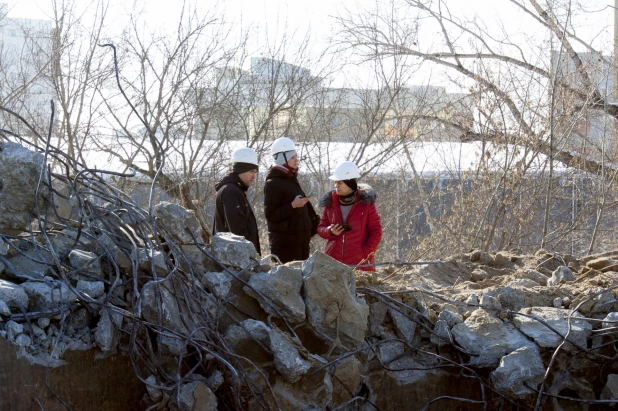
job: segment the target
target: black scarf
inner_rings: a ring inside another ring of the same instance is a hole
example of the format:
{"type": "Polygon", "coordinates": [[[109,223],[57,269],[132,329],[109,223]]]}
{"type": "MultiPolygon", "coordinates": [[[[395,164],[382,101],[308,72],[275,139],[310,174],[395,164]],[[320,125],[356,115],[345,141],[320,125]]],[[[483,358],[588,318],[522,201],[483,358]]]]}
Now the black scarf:
{"type": "Polygon", "coordinates": [[[342,205],[350,205],[354,203],[356,196],[356,191],[353,191],[353,192],[345,196],[339,196],[339,203],[342,205]]]}

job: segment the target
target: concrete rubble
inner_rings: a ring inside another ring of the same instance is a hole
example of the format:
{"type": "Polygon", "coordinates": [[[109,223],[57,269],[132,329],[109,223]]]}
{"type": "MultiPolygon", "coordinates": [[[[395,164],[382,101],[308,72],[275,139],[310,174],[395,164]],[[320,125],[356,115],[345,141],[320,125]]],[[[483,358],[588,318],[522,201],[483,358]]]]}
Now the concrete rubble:
{"type": "Polygon", "coordinates": [[[524,346],[502,357],[499,366],[492,372],[491,377],[494,384],[495,388],[510,395],[515,398],[524,398],[535,393],[534,389],[538,389],[543,379],[545,372],[542,359],[535,347],[524,346]]]}
{"type": "MultiPolygon", "coordinates": [[[[241,237],[222,232],[213,237],[211,245],[202,242],[201,226],[193,213],[169,202],[155,205],[152,215],[118,198],[118,204],[71,201],[73,209],[64,215],[83,215],[82,222],[64,217],[61,230],[27,233],[35,208],[34,193],[22,199],[24,209],[0,211],[0,336],[17,348],[19,357],[33,365],[64,368],[72,351],[95,351],[97,357],[128,356],[143,385],[142,409],[201,410],[230,409],[420,409],[436,399],[436,409],[451,409],[468,401],[485,402],[489,410],[510,407],[533,408],[543,385],[542,403],[553,409],[577,409],[577,398],[608,405],[618,402],[618,371],[614,348],[618,325],[618,252],[581,258],[548,254],[518,255],[504,251],[494,254],[480,249],[446,258],[439,264],[400,271],[395,282],[386,267],[373,274],[353,270],[318,251],[305,261],[270,267],[259,260],[253,245],[241,237]]],[[[23,185],[37,184],[42,159],[5,144],[1,156],[16,152],[14,161],[31,162],[24,166],[23,185]]],[[[55,201],[43,198],[44,207],[53,207],[55,201]]]]}
{"type": "Polygon", "coordinates": [[[301,290],[303,283],[303,275],[301,269],[285,266],[278,266],[273,268],[267,273],[257,273],[251,276],[248,283],[248,286],[243,289],[250,297],[256,298],[260,305],[268,314],[273,315],[282,316],[288,321],[292,323],[300,323],[306,320],[306,309],[305,304],[301,295],[301,290]]]}
{"type": "Polygon", "coordinates": [[[0,232],[5,233],[25,232],[37,213],[37,198],[39,199],[47,193],[45,186],[40,186],[40,180],[45,178],[46,174],[44,164],[44,155],[33,151],[13,142],[0,141],[0,232]]]}
{"type": "Polygon", "coordinates": [[[196,241],[201,241],[202,230],[201,226],[195,216],[195,211],[188,210],[179,205],[167,202],[161,202],[154,207],[154,213],[158,221],[166,231],[170,234],[174,241],[180,244],[192,244],[196,241]]]}

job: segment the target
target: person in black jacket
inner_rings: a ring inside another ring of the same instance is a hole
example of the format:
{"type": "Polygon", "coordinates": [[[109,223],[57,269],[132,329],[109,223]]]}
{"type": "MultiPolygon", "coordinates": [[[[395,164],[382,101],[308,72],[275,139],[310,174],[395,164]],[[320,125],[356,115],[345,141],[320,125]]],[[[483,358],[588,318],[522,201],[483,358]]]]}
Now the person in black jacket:
{"type": "Polygon", "coordinates": [[[289,138],[281,137],[274,142],[271,150],[275,163],[268,171],[264,187],[264,194],[265,214],[267,222],[270,248],[270,252],[278,257],[282,263],[298,260],[306,260],[309,256],[309,244],[312,236],[316,234],[319,218],[300,185],[297,177],[299,161],[294,143],[289,138]]]}
{"type": "Polygon", "coordinates": [[[229,232],[243,237],[253,243],[258,254],[261,254],[257,222],[251,206],[247,198],[247,191],[250,185],[255,181],[259,168],[256,151],[247,147],[236,150],[233,154],[233,170],[215,185],[216,193],[215,212],[213,226],[213,235],[219,232],[229,232]]]}

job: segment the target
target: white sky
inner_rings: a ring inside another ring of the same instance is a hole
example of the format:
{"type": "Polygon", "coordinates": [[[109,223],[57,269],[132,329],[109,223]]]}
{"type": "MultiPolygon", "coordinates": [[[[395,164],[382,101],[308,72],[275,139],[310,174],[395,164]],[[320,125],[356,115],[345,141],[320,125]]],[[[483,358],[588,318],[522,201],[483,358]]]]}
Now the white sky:
{"type": "MultiPolygon", "coordinates": [[[[339,14],[345,14],[346,9],[356,11],[363,8],[372,9],[377,3],[383,7],[389,0],[202,0],[196,1],[200,8],[206,9],[225,10],[225,18],[234,23],[234,26],[246,28],[250,25],[267,31],[270,39],[286,33],[296,32],[296,39],[301,38],[307,30],[311,30],[312,47],[315,55],[325,49],[329,39],[336,30],[333,17],[339,14]]],[[[512,39],[529,37],[531,30],[517,8],[508,0],[446,0],[451,13],[463,19],[478,18],[490,24],[500,21],[506,30],[512,34],[512,39]]],[[[138,9],[143,9],[144,19],[150,28],[175,26],[171,24],[178,16],[182,0],[108,0],[110,5],[110,32],[118,30],[136,4],[138,9]]],[[[602,49],[608,54],[612,53],[613,17],[613,0],[582,0],[588,13],[574,22],[579,36],[589,41],[593,41],[595,47],[602,49]]],[[[0,0],[9,4],[9,17],[35,18],[46,19],[51,15],[51,0],[0,0]]],[[[439,75],[425,68],[418,75],[414,73],[415,85],[427,82],[439,84],[439,75]]],[[[363,68],[350,65],[346,76],[362,76],[363,68]]],[[[73,0],[80,7],[92,8],[96,1],[90,0],[73,0]]],[[[432,30],[420,31],[428,42],[434,37],[432,30]]],[[[254,41],[265,42],[265,35],[255,37],[254,41]]],[[[539,37],[546,36],[546,33],[539,33],[539,37]]],[[[253,55],[259,55],[256,51],[253,55]]]]}

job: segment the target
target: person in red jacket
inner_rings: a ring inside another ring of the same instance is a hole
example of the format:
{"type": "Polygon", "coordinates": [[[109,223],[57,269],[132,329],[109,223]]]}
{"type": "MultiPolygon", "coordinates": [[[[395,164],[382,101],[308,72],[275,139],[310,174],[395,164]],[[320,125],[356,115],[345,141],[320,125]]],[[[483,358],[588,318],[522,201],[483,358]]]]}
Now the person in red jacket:
{"type": "MultiPolygon", "coordinates": [[[[337,166],[333,174],[329,179],[334,180],[335,190],[329,191],[320,198],[319,203],[320,207],[324,208],[318,228],[318,234],[328,241],[325,249],[325,253],[337,260],[349,265],[364,265],[375,264],[375,255],[382,237],[382,231],[381,220],[375,205],[376,197],[375,191],[368,184],[358,184],[356,180],[360,177],[360,171],[354,163],[349,161],[344,161],[337,166]]],[[[375,267],[360,267],[366,271],[375,271],[375,267]]]]}

